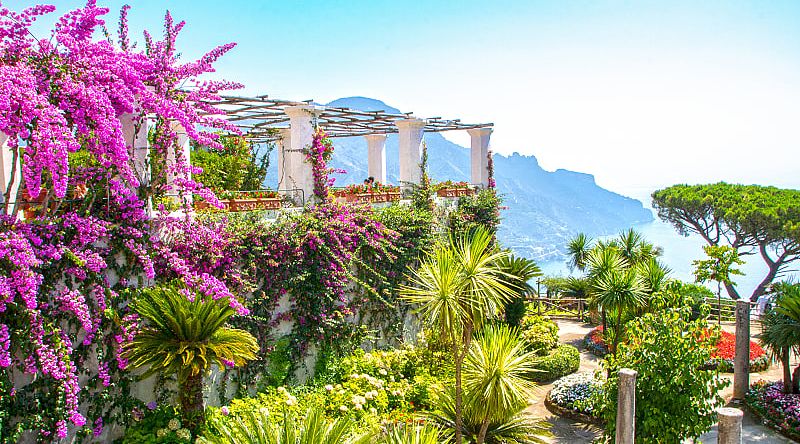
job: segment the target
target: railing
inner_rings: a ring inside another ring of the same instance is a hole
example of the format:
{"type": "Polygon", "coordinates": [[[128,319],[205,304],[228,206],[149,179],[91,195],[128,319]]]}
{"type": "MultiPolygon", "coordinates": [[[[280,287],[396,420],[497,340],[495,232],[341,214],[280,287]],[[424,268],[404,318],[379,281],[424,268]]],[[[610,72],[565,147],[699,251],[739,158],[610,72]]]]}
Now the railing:
{"type": "Polygon", "coordinates": [[[531,296],[528,300],[539,315],[547,315],[553,317],[559,317],[576,318],[581,320],[585,319],[588,314],[588,304],[585,299],[573,298],[550,298],[531,296]]]}

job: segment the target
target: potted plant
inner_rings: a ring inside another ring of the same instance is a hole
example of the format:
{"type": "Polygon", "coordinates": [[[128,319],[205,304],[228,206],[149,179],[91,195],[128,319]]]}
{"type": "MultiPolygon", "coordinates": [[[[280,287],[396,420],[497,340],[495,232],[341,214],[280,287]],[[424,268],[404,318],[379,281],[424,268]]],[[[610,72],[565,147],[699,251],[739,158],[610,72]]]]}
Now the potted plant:
{"type": "Polygon", "coordinates": [[[337,190],[333,193],[337,198],[345,200],[347,202],[372,203],[392,202],[400,199],[400,191],[399,187],[391,185],[386,185],[379,183],[375,183],[370,185],[362,184],[352,184],[342,189],[337,190]]]}
{"type": "MultiPolygon", "coordinates": [[[[280,195],[277,191],[269,190],[245,191],[226,191],[217,191],[216,194],[227,211],[233,212],[237,212],[261,210],[273,210],[282,208],[282,199],[280,195]]],[[[199,201],[195,203],[195,209],[199,210],[211,207],[206,201],[199,201]]]]}

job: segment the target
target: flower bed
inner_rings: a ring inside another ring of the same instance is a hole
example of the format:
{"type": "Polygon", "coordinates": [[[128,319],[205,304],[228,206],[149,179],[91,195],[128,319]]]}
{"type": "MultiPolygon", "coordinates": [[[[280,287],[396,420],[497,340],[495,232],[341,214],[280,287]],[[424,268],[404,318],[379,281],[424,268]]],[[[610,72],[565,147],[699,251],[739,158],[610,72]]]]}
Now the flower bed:
{"type": "Polygon", "coordinates": [[[594,399],[599,399],[602,383],[590,371],[566,376],[556,381],[547,396],[546,401],[547,407],[556,414],[589,423],[600,423],[598,408],[595,404],[594,399]]]}
{"type": "MultiPolygon", "coordinates": [[[[713,361],[718,364],[718,369],[722,372],[728,373],[733,371],[733,363],[735,355],[735,335],[728,332],[722,331],[720,337],[716,350],[712,352],[713,361]]],[[[765,351],[756,342],[750,341],[750,372],[760,372],[768,369],[770,365],[770,361],[765,351]]]]}
{"type": "Polygon", "coordinates": [[[766,425],[777,430],[782,434],[794,440],[800,440],[800,394],[783,394],[782,389],[782,382],[767,382],[762,380],[753,384],[745,399],[747,405],[762,421],[766,425]]]}
{"type": "Polygon", "coordinates": [[[603,326],[598,326],[591,330],[584,338],[584,346],[593,354],[597,356],[605,356],[609,351],[608,347],[605,343],[603,337],[603,326]]]}
{"type": "MultiPolygon", "coordinates": [[[[728,332],[722,331],[716,348],[712,353],[712,361],[709,365],[716,365],[721,372],[728,373],[733,371],[733,363],[735,355],[735,335],[728,332]]],[[[605,356],[608,352],[608,348],[603,339],[603,330],[602,326],[598,326],[590,331],[585,337],[584,344],[589,351],[598,356],[605,356]]],[[[750,341],[750,372],[760,372],[769,368],[770,362],[768,355],[756,342],[750,341]]]]}

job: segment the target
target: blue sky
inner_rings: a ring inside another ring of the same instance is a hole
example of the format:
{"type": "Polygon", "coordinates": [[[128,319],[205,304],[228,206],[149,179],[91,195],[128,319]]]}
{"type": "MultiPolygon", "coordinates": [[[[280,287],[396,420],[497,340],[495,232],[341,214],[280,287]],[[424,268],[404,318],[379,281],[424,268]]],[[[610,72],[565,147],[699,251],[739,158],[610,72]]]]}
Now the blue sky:
{"type": "MultiPolygon", "coordinates": [[[[135,36],[144,28],[158,31],[166,8],[177,18],[188,22],[179,44],[188,59],[218,44],[234,41],[240,45],[218,64],[219,76],[246,84],[242,93],[325,102],[344,96],[369,96],[420,116],[458,117],[466,121],[496,123],[492,144],[496,152],[534,154],[546,169],[565,168],[594,174],[602,186],[640,198],[653,188],[679,182],[727,181],[800,187],[800,1],[405,1],[133,1],[130,19],[135,36]]],[[[81,4],[75,1],[57,2],[60,13],[81,4]]],[[[114,25],[121,2],[99,2],[111,7],[114,25]]],[[[466,135],[454,133],[447,137],[463,144],[468,142],[466,135]]],[[[4,1],[14,10],[32,2],[4,1]]]]}

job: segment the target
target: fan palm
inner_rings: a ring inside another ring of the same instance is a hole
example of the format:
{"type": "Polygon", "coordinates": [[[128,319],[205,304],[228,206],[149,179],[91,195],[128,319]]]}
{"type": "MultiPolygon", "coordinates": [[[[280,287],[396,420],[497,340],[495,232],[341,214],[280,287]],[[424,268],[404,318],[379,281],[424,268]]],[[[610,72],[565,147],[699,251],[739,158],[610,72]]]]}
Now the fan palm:
{"type": "Polygon", "coordinates": [[[123,352],[131,368],[147,368],[142,379],[157,373],[177,376],[181,409],[184,421],[193,428],[202,422],[204,417],[203,395],[203,377],[213,363],[221,367],[228,365],[238,366],[255,358],[259,349],[256,339],[246,331],[227,327],[224,325],[235,313],[226,300],[211,300],[197,293],[190,300],[187,290],[176,285],[140,289],[133,298],[132,307],[145,322],[132,341],[126,344],[123,352]]]}
{"type": "Polygon", "coordinates": [[[614,333],[613,342],[611,350],[615,354],[623,331],[623,315],[626,311],[635,310],[643,306],[646,300],[646,288],[635,268],[612,269],[601,275],[593,282],[593,295],[594,303],[603,309],[615,313],[616,321],[613,327],[614,333]]]}
{"type": "MultiPolygon", "coordinates": [[[[463,361],[472,340],[473,332],[480,329],[486,319],[496,316],[513,293],[509,283],[511,277],[500,268],[499,262],[509,253],[496,249],[491,232],[482,227],[477,227],[469,232],[450,239],[448,243],[437,246],[422,260],[418,270],[412,270],[408,278],[409,284],[401,288],[401,295],[407,301],[417,306],[417,312],[422,322],[433,327],[441,337],[453,345],[453,354],[455,366],[455,402],[456,422],[461,423],[462,391],[461,377],[463,361]]],[[[462,439],[459,426],[455,435],[456,444],[461,444],[462,439]]]]}
{"type": "Polygon", "coordinates": [[[790,369],[790,358],[791,352],[800,349],[800,284],[785,282],[780,282],[773,285],[773,290],[776,294],[775,307],[762,317],[762,334],[760,339],[761,345],[768,349],[774,358],[778,358],[782,363],[784,378],[784,392],[800,393],[800,365],[795,369],[793,378],[790,369]]]}
{"type": "Polygon", "coordinates": [[[577,269],[580,271],[584,271],[587,261],[589,252],[592,250],[592,239],[583,233],[578,233],[575,237],[570,240],[567,245],[568,265],[571,270],[577,269]]]}
{"type": "Polygon", "coordinates": [[[518,326],[520,321],[525,313],[525,300],[528,295],[535,293],[535,289],[530,285],[530,281],[537,277],[541,276],[542,272],[535,261],[522,257],[508,255],[498,260],[498,265],[509,277],[508,285],[514,293],[512,300],[506,304],[504,310],[506,323],[512,326],[518,326]]]}
{"type": "MultiPolygon", "coordinates": [[[[512,410],[505,411],[491,419],[487,428],[484,443],[489,444],[542,444],[546,442],[543,438],[550,436],[549,426],[547,422],[535,419],[526,412],[527,402],[513,406],[512,410]]],[[[453,396],[452,392],[445,392],[437,399],[435,412],[431,413],[430,417],[431,421],[446,429],[453,429],[457,427],[453,396]]],[[[471,442],[475,442],[483,426],[483,419],[480,407],[472,402],[465,406],[461,423],[461,434],[471,442]]]]}
{"type": "Polygon", "coordinates": [[[468,403],[477,407],[483,419],[477,438],[477,444],[483,444],[490,421],[503,417],[505,412],[511,411],[515,406],[526,403],[535,385],[528,376],[536,370],[531,364],[535,357],[535,353],[526,352],[525,344],[518,334],[507,326],[500,325],[486,327],[473,343],[467,356],[464,369],[465,387],[468,403]]]}
{"type": "Polygon", "coordinates": [[[198,441],[205,444],[368,444],[372,438],[368,435],[357,436],[352,433],[356,423],[348,417],[339,418],[329,424],[326,420],[324,415],[319,409],[309,409],[303,421],[298,425],[292,415],[285,410],[282,423],[276,422],[267,409],[263,408],[259,410],[244,411],[235,417],[218,416],[209,420],[209,431],[198,441]]]}

